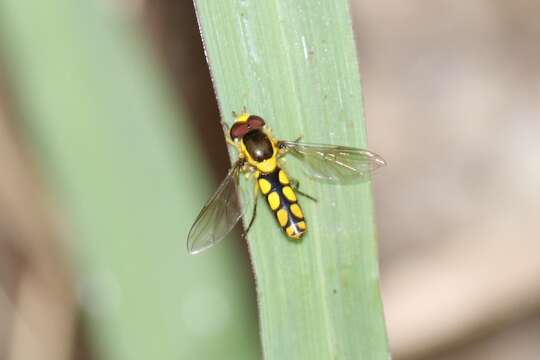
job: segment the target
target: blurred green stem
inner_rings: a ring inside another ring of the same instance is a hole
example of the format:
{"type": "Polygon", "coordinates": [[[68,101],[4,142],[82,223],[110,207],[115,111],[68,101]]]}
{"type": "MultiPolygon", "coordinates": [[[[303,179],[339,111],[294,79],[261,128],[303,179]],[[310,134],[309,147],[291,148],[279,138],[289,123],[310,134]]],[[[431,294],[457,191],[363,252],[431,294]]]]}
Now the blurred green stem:
{"type": "Polygon", "coordinates": [[[195,216],[211,186],[205,161],[199,154],[188,121],[173,100],[156,63],[149,54],[142,35],[109,1],[35,0],[5,0],[0,3],[0,27],[1,55],[28,138],[34,141],[34,154],[56,199],[67,224],[75,255],[73,262],[78,271],[78,288],[89,326],[90,339],[96,358],[117,360],[220,359],[256,358],[258,353],[254,314],[249,302],[246,273],[240,267],[242,255],[231,251],[233,247],[221,247],[205,258],[188,257],[185,250],[185,237],[195,216]]]}

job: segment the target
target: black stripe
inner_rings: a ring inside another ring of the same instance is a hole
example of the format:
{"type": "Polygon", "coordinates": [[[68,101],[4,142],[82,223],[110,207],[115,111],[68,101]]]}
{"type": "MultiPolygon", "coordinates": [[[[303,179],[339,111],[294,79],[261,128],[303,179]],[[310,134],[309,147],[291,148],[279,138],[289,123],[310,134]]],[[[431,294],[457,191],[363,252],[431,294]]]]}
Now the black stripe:
{"type": "Polygon", "coordinates": [[[297,201],[292,202],[287,199],[283,193],[283,189],[284,185],[281,184],[279,180],[279,172],[282,170],[278,166],[273,172],[266,174],[260,174],[259,178],[265,179],[271,184],[271,188],[269,192],[266,196],[268,204],[268,195],[275,191],[279,195],[280,201],[280,206],[276,210],[272,210],[275,215],[277,221],[277,211],[280,209],[284,209],[287,213],[288,217],[288,221],[286,225],[281,228],[286,229],[289,225],[293,225],[305,220],[296,217],[290,209],[290,205],[297,203],[297,201]]]}

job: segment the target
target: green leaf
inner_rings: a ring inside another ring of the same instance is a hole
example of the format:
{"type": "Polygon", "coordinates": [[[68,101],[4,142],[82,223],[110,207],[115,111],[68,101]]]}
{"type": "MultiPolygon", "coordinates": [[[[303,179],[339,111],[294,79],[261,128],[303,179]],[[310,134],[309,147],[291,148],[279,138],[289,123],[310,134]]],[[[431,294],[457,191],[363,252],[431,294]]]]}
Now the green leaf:
{"type": "MultiPolygon", "coordinates": [[[[224,0],[218,1],[196,0],[198,14],[220,108],[226,123],[232,123],[231,110],[239,111],[245,106],[249,112],[262,116],[278,138],[291,139],[303,134],[303,141],[365,147],[366,140],[359,75],[348,4],[345,0],[224,0]]],[[[334,186],[316,182],[303,175],[296,160],[291,160],[284,165],[291,176],[299,179],[302,191],[319,198],[318,204],[301,198],[308,224],[308,233],[300,243],[291,242],[283,235],[269,210],[261,210],[249,237],[249,246],[256,277],[263,347],[266,360],[298,359],[389,359],[389,355],[378,282],[379,278],[371,188],[369,183],[346,186],[334,186]]],[[[251,198],[245,197],[246,206],[251,206],[251,198]]]]}
{"type": "Polygon", "coordinates": [[[73,263],[77,270],[77,285],[93,347],[91,351],[98,359],[131,360],[224,359],[257,358],[259,354],[254,308],[248,295],[246,272],[242,268],[242,254],[230,245],[215,250],[206,257],[193,258],[186,253],[185,240],[191,223],[212,187],[205,160],[199,153],[186,117],[176,106],[157,64],[150,56],[142,34],[122,16],[115,1],[31,0],[5,0],[0,3],[0,27],[1,55],[18,113],[24,121],[26,138],[33,141],[34,155],[54,195],[73,247],[73,263]]]}

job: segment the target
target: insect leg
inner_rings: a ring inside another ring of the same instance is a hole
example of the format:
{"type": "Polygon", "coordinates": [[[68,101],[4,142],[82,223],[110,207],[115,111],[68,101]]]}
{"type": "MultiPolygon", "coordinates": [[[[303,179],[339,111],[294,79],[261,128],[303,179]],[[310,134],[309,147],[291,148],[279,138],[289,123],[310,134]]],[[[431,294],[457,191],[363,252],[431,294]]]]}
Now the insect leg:
{"type": "Polygon", "coordinates": [[[251,219],[246,230],[244,234],[244,237],[246,237],[250,230],[255,220],[257,212],[258,197],[255,197],[255,201],[254,205],[251,219]]]}
{"type": "Polygon", "coordinates": [[[235,147],[238,148],[238,144],[237,144],[230,138],[229,134],[226,134],[225,137],[226,142],[230,145],[235,147]]]}
{"type": "Polygon", "coordinates": [[[298,194],[303,196],[315,202],[318,202],[318,199],[314,197],[299,190],[300,183],[299,182],[297,179],[290,179],[290,182],[291,186],[298,194]]]}
{"type": "Polygon", "coordinates": [[[243,238],[247,238],[246,237],[254,222],[256,217],[257,212],[258,198],[260,198],[256,195],[258,195],[257,185],[256,184],[255,189],[254,204],[252,214],[252,216],[247,228],[243,235],[243,238]]]}
{"type": "Polygon", "coordinates": [[[229,127],[226,123],[222,121],[221,124],[225,135],[225,139],[228,144],[238,148],[238,145],[232,140],[230,136],[229,127]]]}

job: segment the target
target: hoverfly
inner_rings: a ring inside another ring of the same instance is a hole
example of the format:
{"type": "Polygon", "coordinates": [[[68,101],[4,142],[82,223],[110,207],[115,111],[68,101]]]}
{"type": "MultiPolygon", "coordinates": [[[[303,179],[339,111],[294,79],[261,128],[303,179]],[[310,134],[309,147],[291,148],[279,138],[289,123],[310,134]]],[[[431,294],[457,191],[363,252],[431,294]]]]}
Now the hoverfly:
{"type": "Polygon", "coordinates": [[[216,191],[201,210],[190,230],[187,240],[188,251],[192,254],[196,254],[216,244],[230,232],[243,215],[242,207],[237,196],[239,173],[246,173],[254,177],[256,181],[255,200],[251,220],[245,232],[246,235],[252,225],[256,215],[258,194],[264,196],[278,223],[288,237],[293,240],[301,239],[307,229],[303,212],[298,202],[296,193],[317,201],[312,197],[299,191],[297,181],[290,179],[285,171],[280,167],[279,158],[288,152],[302,160],[308,175],[320,180],[332,183],[343,183],[367,180],[372,172],[386,164],[382,157],[368,150],[335,145],[314,144],[275,139],[261,117],[244,112],[240,114],[233,113],[235,118],[234,123],[226,135],[228,143],[238,150],[238,158],[216,191]]]}

